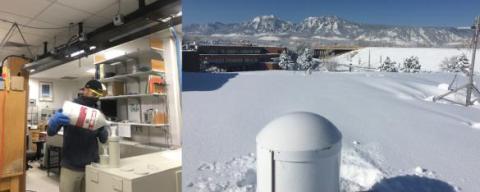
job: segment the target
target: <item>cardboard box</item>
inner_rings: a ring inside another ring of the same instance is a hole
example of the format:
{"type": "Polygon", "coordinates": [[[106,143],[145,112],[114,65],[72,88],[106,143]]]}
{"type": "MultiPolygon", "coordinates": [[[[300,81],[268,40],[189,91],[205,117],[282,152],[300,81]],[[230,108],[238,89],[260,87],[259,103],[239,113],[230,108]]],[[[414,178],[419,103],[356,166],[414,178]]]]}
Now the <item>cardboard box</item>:
{"type": "Polygon", "coordinates": [[[124,91],[124,83],[122,82],[112,82],[109,87],[110,87],[109,92],[108,90],[108,95],[113,96],[123,95],[125,94],[124,91]]]}
{"type": "Polygon", "coordinates": [[[152,59],[151,60],[151,69],[152,71],[156,71],[165,72],[165,64],[164,60],[152,59]]]}
{"type": "Polygon", "coordinates": [[[150,38],[150,46],[152,49],[159,50],[164,50],[164,48],[163,41],[161,39],[157,38],[150,38]]]}
{"type": "Polygon", "coordinates": [[[36,130],[30,130],[31,141],[34,142],[34,141],[38,141],[40,138],[40,131],[36,130]]]}
{"type": "Polygon", "coordinates": [[[14,76],[10,77],[11,82],[10,83],[10,89],[12,90],[23,91],[24,89],[24,77],[20,76],[14,76]]]}
{"type": "Polygon", "coordinates": [[[48,126],[48,122],[46,121],[40,121],[37,125],[37,130],[41,131],[42,132],[47,130],[48,126]]]}
{"type": "Polygon", "coordinates": [[[98,64],[102,62],[106,61],[106,57],[104,55],[100,54],[95,54],[94,57],[94,64],[98,64]]]}
{"type": "Polygon", "coordinates": [[[153,124],[167,124],[168,122],[168,117],[166,113],[162,112],[158,112],[156,113],[155,114],[153,120],[153,124]]]}
{"type": "Polygon", "coordinates": [[[40,131],[36,130],[29,130],[30,134],[30,139],[29,144],[30,148],[32,151],[36,151],[36,144],[33,142],[38,141],[41,139],[40,136],[40,131]]]}

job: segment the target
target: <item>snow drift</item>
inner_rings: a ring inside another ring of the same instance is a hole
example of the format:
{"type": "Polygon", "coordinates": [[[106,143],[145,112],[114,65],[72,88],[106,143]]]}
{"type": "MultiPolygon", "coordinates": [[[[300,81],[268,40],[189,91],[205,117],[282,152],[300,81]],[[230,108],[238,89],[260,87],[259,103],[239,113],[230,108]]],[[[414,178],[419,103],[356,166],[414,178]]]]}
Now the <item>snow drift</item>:
{"type": "MultiPolygon", "coordinates": [[[[274,71],[266,72],[222,73],[214,74],[184,73],[183,109],[184,113],[184,164],[183,168],[185,191],[209,192],[213,191],[248,192],[255,191],[256,179],[255,137],[259,130],[271,120],[283,114],[294,111],[308,111],[317,113],[329,119],[341,130],[344,137],[343,142],[341,170],[341,187],[343,191],[477,191],[480,187],[478,182],[480,155],[480,115],[479,106],[467,107],[445,102],[433,103],[427,98],[446,92],[444,84],[449,84],[454,74],[442,73],[420,73],[416,74],[398,73],[339,73],[315,72],[311,75],[306,75],[302,72],[274,71]]],[[[462,93],[452,95],[450,99],[462,100],[462,93]]],[[[462,84],[465,79],[462,75],[457,84],[462,84]]]]}

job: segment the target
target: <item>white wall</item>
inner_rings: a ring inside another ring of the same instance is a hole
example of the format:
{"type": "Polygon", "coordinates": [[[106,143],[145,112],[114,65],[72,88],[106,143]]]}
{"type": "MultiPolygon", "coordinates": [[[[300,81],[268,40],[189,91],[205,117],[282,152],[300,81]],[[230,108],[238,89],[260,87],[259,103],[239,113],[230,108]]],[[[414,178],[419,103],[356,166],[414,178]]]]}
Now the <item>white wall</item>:
{"type": "Polygon", "coordinates": [[[88,79],[63,80],[61,79],[46,79],[30,78],[29,81],[29,99],[35,99],[37,105],[38,113],[40,113],[43,108],[58,109],[62,107],[64,101],[69,100],[75,99],[79,89],[83,87],[88,80],[88,79]],[[53,101],[41,101],[37,98],[39,98],[39,82],[53,82],[53,101]]]}

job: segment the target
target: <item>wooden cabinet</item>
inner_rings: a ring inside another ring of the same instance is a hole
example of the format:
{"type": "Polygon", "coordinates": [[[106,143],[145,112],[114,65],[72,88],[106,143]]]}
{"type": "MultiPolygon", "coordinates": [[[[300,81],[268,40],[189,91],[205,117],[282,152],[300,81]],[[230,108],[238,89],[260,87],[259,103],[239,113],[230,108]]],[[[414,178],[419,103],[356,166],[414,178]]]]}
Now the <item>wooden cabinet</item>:
{"type": "Polygon", "coordinates": [[[27,104],[28,96],[28,73],[23,70],[23,66],[28,62],[25,59],[17,57],[9,57],[3,64],[3,70],[2,75],[4,78],[5,87],[0,90],[0,191],[7,191],[16,192],[25,190],[25,161],[26,139],[27,104]]]}

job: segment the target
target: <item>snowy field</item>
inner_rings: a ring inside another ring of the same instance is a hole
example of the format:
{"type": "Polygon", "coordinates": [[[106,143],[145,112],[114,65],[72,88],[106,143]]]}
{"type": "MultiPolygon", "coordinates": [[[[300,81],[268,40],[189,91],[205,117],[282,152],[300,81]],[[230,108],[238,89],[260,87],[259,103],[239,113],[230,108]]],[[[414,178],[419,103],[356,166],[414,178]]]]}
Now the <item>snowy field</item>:
{"type": "MultiPolygon", "coordinates": [[[[480,104],[470,108],[445,102],[435,103],[430,101],[431,96],[445,93],[445,84],[449,84],[454,74],[438,73],[422,73],[416,74],[367,72],[343,73],[314,72],[311,76],[301,72],[275,71],[259,72],[227,73],[212,74],[204,73],[184,73],[183,111],[184,117],[183,146],[184,151],[183,180],[185,191],[213,192],[254,192],[256,181],[255,137],[261,128],[274,118],[286,113],[296,111],[308,111],[320,114],[331,120],[342,131],[343,141],[341,171],[341,191],[417,191],[447,192],[456,191],[480,191],[480,104]]],[[[459,93],[449,98],[459,100],[463,96],[459,93]]]]}
{"type": "MultiPolygon", "coordinates": [[[[335,60],[342,64],[349,64],[350,62],[354,65],[368,67],[369,59],[370,54],[370,66],[376,68],[380,66],[383,61],[385,61],[386,57],[390,57],[391,60],[397,63],[403,63],[404,59],[413,56],[417,56],[421,65],[423,71],[440,71],[440,65],[445,58],[455,57],[464,54],[467,56],[468,60],[470,60],[473,52],[469,49],[440,48],[401,48],[379,47],[367,47],[339,56],[335,60]]],[[[476,55],[477,59],[480,59],[480,51],[477,51],[476,55]]],[[[475,66],[477,72],[480,68],[479,65],[475,66]]]]}

